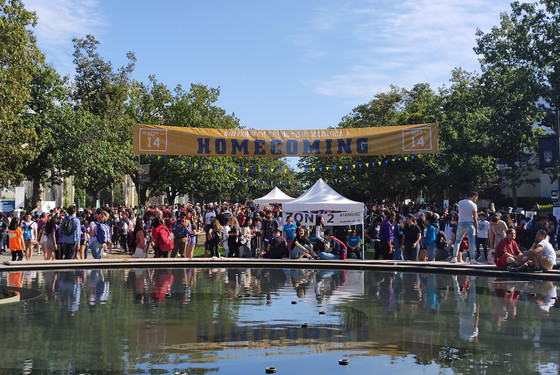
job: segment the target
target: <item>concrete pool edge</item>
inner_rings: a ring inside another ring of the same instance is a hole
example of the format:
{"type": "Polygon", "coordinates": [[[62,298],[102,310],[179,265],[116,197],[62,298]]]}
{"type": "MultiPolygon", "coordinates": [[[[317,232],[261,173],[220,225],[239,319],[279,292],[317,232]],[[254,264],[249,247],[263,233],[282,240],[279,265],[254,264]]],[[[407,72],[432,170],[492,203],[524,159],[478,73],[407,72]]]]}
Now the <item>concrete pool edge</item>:
{"type": "Polygon", "coordinates": [[[396,261],[392,260],[299,260],[277,259],[239,258],[194,258],[190,259],[184,258],[121,258],[119,259],[102,259],[38,261],[5,261],[0,267],[1,271],[57,270],[83,268],[138,268],[155,267],[159,268],[172,267],[188,267],[211,268],[220,267],[229,268],[233,267],[284,268],[307,268],[330,269],[363,270],[367,269],[384,271],[457,274],[466,274],[493,277],[504,277],[514,279],[531,279],[560,281],[560,270],[554,270],[543,272],[525,272],[513,273],[489,264],[470,265],[437,261],[429,262],[396,261]]]}

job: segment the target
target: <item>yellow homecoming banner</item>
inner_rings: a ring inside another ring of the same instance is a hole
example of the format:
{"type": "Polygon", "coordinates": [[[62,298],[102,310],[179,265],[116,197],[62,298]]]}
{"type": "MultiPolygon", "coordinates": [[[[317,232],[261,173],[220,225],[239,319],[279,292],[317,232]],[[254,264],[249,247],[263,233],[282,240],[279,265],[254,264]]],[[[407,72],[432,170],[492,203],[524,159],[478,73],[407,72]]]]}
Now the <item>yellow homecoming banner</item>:
{"type": "Polygon", "coordinates": [[[345,156],[391,155],[437,153],[439,149],[438,144],[438,125],[434,123],[413,125],[346,129],[342,128],[318,130],[279,130],[225,129],[183,127],[135,124],[133,130],[134,154],[209,156],[236,156],[259,157],[318,156],[322,157],[345,156]]]}

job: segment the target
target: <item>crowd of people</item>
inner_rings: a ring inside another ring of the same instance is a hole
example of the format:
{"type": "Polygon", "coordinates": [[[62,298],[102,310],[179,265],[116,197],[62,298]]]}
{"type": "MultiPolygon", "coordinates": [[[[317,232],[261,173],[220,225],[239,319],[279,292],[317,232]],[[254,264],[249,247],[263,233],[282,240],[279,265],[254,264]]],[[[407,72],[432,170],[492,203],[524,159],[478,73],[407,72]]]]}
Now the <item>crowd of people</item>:
{"type": "Polygon", "coordinates": [[[74,204],[65,209],[57,208],[45,213],[38,209],[27,212],[21,210],[5,215],[0,213],[0,251],[10,249],[13,260],[31,260],[36,253],[44,259],[84,259],[90,256],[97,260],[112,252],[126,252],[135,257],[174,257],[193,258],[196,246],[204,247],[204,257],[241,257],[330,259],[363,258],[367,251],[373,252],[373,259],[423,261],[437,260],[454,262],[489,263],[514,271],[549,270],[556,266],[556,257],[558,226],[554,215],[529,217],[503,210],[496,210],[493,204],[481,210],[476,203],[479,196],[473,193],[450,208],[412,204],[368,204],[364,206],[364,225],[326,227],[322,214],[317,215],[315,225],[303,226],[290,216],[283,217],[280,205],[271,205],[260,209],[250,204],[211,203],[137,208],[129,207],[105,207],[97,209],[78,209],[74,204]]]}

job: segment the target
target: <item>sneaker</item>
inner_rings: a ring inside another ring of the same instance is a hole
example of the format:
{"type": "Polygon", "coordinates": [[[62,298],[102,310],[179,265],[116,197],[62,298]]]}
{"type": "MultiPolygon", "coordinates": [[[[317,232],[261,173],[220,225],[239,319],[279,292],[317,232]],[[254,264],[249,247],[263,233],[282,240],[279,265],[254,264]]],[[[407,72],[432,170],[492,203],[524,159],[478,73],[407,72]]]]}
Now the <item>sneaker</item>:
{"type": "Polygon", "coordinates": [[[469,263],[469,264],[474,265],[476,265],[480,263],[475,259],[471,259],[469,263]]]}
{"type": "Polygon", "coordinates": [[[457,257],[455,256],[454,255],[450,261],[450,263],[457,263],[457,257]]]}
{"type": "Polygon", "coordinates": [[[514,266],[508,266],[507,269],[510,272],[518,272],[518,268],[514,266]]]}

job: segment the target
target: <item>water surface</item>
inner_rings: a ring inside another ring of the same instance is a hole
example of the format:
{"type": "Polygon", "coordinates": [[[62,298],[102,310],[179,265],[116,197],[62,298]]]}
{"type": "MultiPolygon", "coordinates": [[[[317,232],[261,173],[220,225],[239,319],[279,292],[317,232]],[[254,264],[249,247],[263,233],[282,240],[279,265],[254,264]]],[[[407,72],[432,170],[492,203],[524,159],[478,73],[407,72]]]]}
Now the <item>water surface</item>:
{"type": "Polygon", "coordinates": [[[496,278],[391,272],[296,269],[177,269],[150,269],[13,272],[0,273],[0,285],[15,288],[30,288],[41,292],[39,297],[0,307],[0,374],[167,374],[183,371],[188,374],[263,374],[268,366],[276,367],[278,374],[352,374],[378,372],[385,374],[415,373],[434,374],[470,373],[484,374],[505,373],[559,373],[560,310],[556,301],[557,284],[549,281],[516,281],[496,278]],[[349,366],[339,366],[338,359],[349,359],[349,366]]]}

